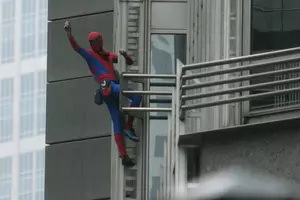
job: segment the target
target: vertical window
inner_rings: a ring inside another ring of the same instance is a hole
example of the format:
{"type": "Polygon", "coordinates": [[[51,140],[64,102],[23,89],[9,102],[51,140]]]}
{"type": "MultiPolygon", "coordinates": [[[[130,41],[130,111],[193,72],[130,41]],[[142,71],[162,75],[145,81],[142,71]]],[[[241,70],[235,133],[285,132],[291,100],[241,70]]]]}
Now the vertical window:
{"type": "MultiPolygon", "coordinates": [[[[177,61],[180,60],[184,65],[186,62],[186,35],[174,35],[170,34],[166,35],[160,34],[152,34],[151,37],[151,64],[150,73],[157,74],[175,74],[176,72],[177,61]]],[[[152,200],[157,199],[156,193],[158,189],[157,184],[160,179],[161,166],[163,166],[164,162],[164,143],[167,139],[168,127],[168,122],[167,117],[165,113],[154,113],[150,116],[149,129],[150,133],[149,144],[149,166],[151,166],[149,169],[149,199],[152,200]]],[[[150,83],[150,90],[156,90],[160,91],[167,90],[171,90],[175,83],[175,80],[157,79],[152,79],[150,83]]],[[[150,101],[150,107],[171,107],[171,97],[167,96],[162,96],[159,95],[155,96],[151,96],[150,101]]]]}
{"type": "Polygon", "coordinates": [[[291,0],[287,1],[281,0],[252,0],[252,42],[251,40],[252,45],[251,52],[256,53],[289,48],[300,46],[300,37],[299,39],[300,28],[298,24],[296,19],[300,16],[300,2],[296,0],[291,0]]]}
{"type": "Polygon", "coordinates": [[[32,153],[25,153],[20,155],[19,182],[19,200],[32,200],[33,195],[32,194],[32,184],[33,166],[33,158],[32,153]]]}
{"type": "Polygon", "coordinates": [[[38,151],[36,154],[36,175],[35,196],[35,200],[44,200],[44,181],[45,163],[45,155],[44,150],[42,151],[38,151]]]}
{"type": "Polygon", "coordinates": [[[15,11],[15,1],[13,0],[4,0],[1,4],[1,20],[2,18],[1,25],[1,63],[8,63],[13,61],[14,59],[14,39],[15,11]]]}
{"type": "MultiPolygon", "coordinates": [[[[300,46],[300,26],[296,19],[300,17],[300,0],[291,0],[287,1],[281,0],[252,0],[252,10],[251,33],[251,54],[290,48],[300,46]]],[[[289,94],[285,94],[273,97],[267,97],[250,101],[250,111],[258,111],[280,107],[288,106],[298,104],[300,103],[300,93],[298,92],[289,94]]],[[[298,72],[279,75],[270,75],[261,77],[251,80],[251,84],[256,84],[292,78],[299,77],[300,73],[298,72]]],[[[293,63],[279,64],[251,70],[250,73],[254,74],[261,73],[268,71],[276,71],[288,68],[299,67],[299,62],[295,62],[293,63]]],[[[287,84],[280,86],[271,86],[252,90],[250,94],[257,94],[274,91],[275,90],[282,90],[300,86],[297,84],[287,84]]]]}
{"type": "Polygon", "coordinates": [[[20,96],[20,138],[23,138],[33,136],[34,132],[34,73],[29,73],[31,74],[22,75],[21,78],[21,84],[20,89],[21,87],[20,96]]]}
{"type": "Polygon", "coordinates": [[[47,9],[48,1],[49,0],[39,0],[39,6],[38,13],[39,17],[38,28],[38,51],[39,55],[43,55],[46,53],[47,49],[47,13],[48,7],[47,9]]]}
{"type": "Polygon", "coordinates": [[[36,35],[35,34],[36,28],[35,24],[36,14],[36,0],[22,0],[22,32],[21,36],[22,50],[22,59],[32,58],[35,54],[35,39],[36,35]]]}
{"type": "Polygon", "coordinates": [[[37,88],[37,134],[44,134],[45,132],[46,113],[46,72],[44,71],[40,72],[38,72],[37,80],[38,78],[37,85],[38,83],[37,88]]]}
{"type": "MultiPolygon", "coordinates": [[[[155,34],[151,34],[151,69],[150,73],[157,74],[176,74],[177,69],[176,68],[177,60],[180,60],[182,63],[186,63],[186,52],[185,54],[186,46],[186,35],[171,35],[155,34]]],[[[152,79],[150,83],[150,89],[159,91],[164,90],[172,90],[172,88],[166,86],[172,86],[172,84],[175,84],[175,80],[165,79],[152,79]],[[160,85],[164,85],[163,87],[160,85]]],[[[172,107],[171,106],[171,96],[164,96],[151,96],[150,101],[150,107],[168,108],[172,107]]],[[[156,113],[156,116],[166,116],[166,113],[156,113]]]]}
{"type": "Polygon", "coordinates": [[[11,200],[12,184],[12,161],[11,157],[6,157],[4,158],[0,158],[0,200],[11,200]]]}
{"type": "Polygon", "coordinates": [[[0,131],[0,143],[11,141],[13,136],[13,79],[4,79],[0,81],[0,131]]]}

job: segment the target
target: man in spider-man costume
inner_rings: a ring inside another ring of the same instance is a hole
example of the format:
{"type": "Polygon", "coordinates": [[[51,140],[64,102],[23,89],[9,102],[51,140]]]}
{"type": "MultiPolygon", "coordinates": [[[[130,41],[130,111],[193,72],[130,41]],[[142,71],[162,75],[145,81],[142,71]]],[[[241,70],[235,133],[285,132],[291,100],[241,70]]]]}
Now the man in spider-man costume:
{"type": "MultiPolygon", "coordinates": [[[[71,24],[67,21],[65,24],[64,28],[67,35],[70,43],[74,50],[78,53],[85,59],[94,78],[94,80],[100,84],[100,89],[97,90],[95,96],[95,102],[100,105],[104,101],[107,106],[111,116],[113,123],[114,134],[115,140],[119,150],[120,155],[122,159],[122,165],[130,167],[135,165],[133,161],[129,157],[125,149],[123,138],[123,131],[128,138],[136,142],[140,141],[139,140],[132,126],[134,117],[129,116],[125,126],[125,130],[121,130],[121,118],[119,108],[119,98],[120,86],[118,83],[117,76],[112,63],[118,63],[118,55],[114,54],[103,49],[103,40],[101,35],[97,32],[91,32],[88,36],[88,38],[91,48],[92,49],[86,50],[78,45],[75,39],[72,34],[71,24]]],[[[131,107],[139,107],[142,97],[138,95],[131,95],[127,96],[132,100],[131,107]]],[[[125,58],[128,65],[132,65],[133,61],[130,56],[128,56],[125,50],[119,50],[120,54],[125,58]]]]}

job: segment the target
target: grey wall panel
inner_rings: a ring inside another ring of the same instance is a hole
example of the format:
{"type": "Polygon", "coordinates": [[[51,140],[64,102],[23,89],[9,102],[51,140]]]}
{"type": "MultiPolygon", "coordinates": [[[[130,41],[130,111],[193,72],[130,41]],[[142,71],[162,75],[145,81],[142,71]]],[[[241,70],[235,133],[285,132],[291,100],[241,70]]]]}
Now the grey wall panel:
{"type": "MultiPolygon", "coordinates": [[[[47,74],[47,78],[48,82],[81,77],[87,76],[91,75],[90,74],[89,70],[83,58],[72,49],[66,36],[63,28],[65,20],[60,20],[62,21],[57,21],[48,23],[48,43],[47,74]]],[[[89,32],[94,31],[98,31],[102,34],[104,41],[104,45],[107,50],[111,51],[113,46],[113,12],[108,13],[90,16],[71,19],[70,21],[72,24],[73,30],[73,34],[77,41],[82,47],[89,48],[89,43],[87,38],[89,32]]]]}
{"type": "Polygon", "coordinates": [[[45,196],[45,200],[83,200],[102,199],[110,197],[110,159],[111,137],[104,138],[101,138],[75,142],[53,145],[46,147],[45,196]]]}
{"type": "Polygon", "coordinates": [[[219,139],[209,140],[204,139],[203,142],[201,166],[201,171],[204,173],[217,170],[227,166],[235,165],[239,165],[265,171],[278,176],[287,178],[295,181],[300,182],[300,139],[299,130],[285,131],[281,131],[270,133],[266,130],[255,133],[244,134],[241,132],[233,136],[227,137],[225,136],[219,139]]]}
{"type": "Polygon", "coordinates": [[[86,1],[80,0],[50,0],[48,4],[48,18],[50,21],[63,18],[67,18],[75,16],[84,15],[88,14],[104,12],[111,11],[113,10],[113,1],[111,0],[90,0],[86,1]]]}
{"type": "Polygon", "coordinates": [[[47,85],[47,97],[46,140],[48,144],[79,139],[101,136],[106,136],[111,134],[111,125],[110,116],[105,104],[99,106],[95,104],[93,94],[98,86],[93,79],[88,77],[86,78],[51,83],[47,85]]]}

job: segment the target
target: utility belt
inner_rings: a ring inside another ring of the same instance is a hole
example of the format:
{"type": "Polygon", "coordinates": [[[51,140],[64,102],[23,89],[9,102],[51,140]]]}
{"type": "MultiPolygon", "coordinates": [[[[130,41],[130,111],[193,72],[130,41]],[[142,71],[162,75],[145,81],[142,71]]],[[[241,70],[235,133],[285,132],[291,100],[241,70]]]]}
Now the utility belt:
{"type": "Polygon", "coordinates": [[[112,86],[111,82],[113,81],[109,80],[105,80],[100,83],[100,88],[96,90],[96,92],[94,94],[94,100],[97,105],[102,105],[103,103],[103,98],[107,97],[111,95],[111,90],[112,86]],[[102,96],[101,94],[102,92],[102,96]]]}
{"type": "Polygon", "coordinates": [[[111,92],[112,85],[110,80],[105,80],[106,81],[102,81],[100,84],[101,89],[102,91],[102,95],[105,97],[110,96],[111,92]]]}

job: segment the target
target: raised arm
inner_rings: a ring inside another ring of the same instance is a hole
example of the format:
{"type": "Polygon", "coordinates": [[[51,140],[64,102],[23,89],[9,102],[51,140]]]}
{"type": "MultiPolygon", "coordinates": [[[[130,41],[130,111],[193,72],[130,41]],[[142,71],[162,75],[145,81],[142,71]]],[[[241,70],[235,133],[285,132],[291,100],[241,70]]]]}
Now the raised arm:
{"type": "MultiPolygon", "coordinates": [[[[127,66],[128,65],[132,65],[134,63],[131,57],[127,54],[126,50],[120,50],[119,53],[125,58],[127,66]]],[[[116,54],[117,58],[118,58],[118,57],[116,54]]]]}
{"type": "Polygon", "coordinates": [[[75,39],[72,34],[72,30],[70,22],[66,21],[64,27],[66,33],[69,41],[71,45],[74,50],[75,51],[80,54],[83,58],[87,60],[88,59],[92,56],[84,49],[85,48],[80,47],[75,39]]]}

